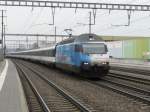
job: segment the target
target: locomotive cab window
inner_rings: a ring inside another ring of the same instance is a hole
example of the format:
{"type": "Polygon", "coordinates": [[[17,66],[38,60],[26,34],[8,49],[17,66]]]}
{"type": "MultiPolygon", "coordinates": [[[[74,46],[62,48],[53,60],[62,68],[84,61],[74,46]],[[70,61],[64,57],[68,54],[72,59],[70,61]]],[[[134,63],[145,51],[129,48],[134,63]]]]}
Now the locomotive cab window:
{"type": "Polygon", "coordinates": [[[104,43],[85,43],[87,44],[83,44],[83,52],[87,54],[103,54],[107,53],[107,49],[104,43]]]}
{"type": "Polygon", "coordinates": [[[83,49],[82,45],[78,44],[76,44],[75,47],[75,52],[83,52],[83,49]]]}

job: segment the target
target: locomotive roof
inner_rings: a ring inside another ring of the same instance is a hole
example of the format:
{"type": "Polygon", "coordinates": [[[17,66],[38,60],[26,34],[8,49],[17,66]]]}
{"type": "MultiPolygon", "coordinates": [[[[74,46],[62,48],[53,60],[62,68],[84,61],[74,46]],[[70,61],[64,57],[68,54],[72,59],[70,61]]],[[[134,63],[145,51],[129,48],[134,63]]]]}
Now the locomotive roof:
{"type": "Polygon", "coordinates": [[[87,42],[91,41],[89,42],[96,41],[104,41],[102,38],[95,34],[84,34],[74,37],[66,39],[58,43],[58,45],[60,45],[70,43],[77,42],[78,43],[87,42]]]}

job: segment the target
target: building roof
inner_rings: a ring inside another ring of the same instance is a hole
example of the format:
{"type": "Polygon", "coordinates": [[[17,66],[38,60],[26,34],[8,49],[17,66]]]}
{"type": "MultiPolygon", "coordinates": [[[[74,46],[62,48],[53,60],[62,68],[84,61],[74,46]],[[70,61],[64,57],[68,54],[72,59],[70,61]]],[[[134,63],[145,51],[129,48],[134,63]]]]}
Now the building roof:
{"type": "Polygon", "coordinates": [[[99,38],[100,36],[103,40],[108,41],[116,41],[127,40],[140,39],[149,39],[150,37],[146,37],[142,36],[144,37],[131,36],[101,36],[100,34],[99,38]]]}

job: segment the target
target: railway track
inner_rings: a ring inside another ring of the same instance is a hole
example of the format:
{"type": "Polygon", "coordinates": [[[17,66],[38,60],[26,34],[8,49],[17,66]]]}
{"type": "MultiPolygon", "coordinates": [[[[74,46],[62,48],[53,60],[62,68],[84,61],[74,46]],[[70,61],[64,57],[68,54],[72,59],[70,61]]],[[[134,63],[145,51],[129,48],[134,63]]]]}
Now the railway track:
{"type": "Polygon", "coordinates": [[[131,68],[119,67],[111,66],[111,70],[123,71],[126,72],[130,71],[130,73],[138,73],[139,74],[146,75],[150,76],[150,70],[139,69],[135,68],[131,68]]]}
{"type": "MultiPolygon", "coordinates": [[[[145,89],[143,86],[143,88],[141,87],[137,87],[133,85],[126,83],[124,83],[120,80],[116,80],[112,79],[115,77],[115,79],[122,79],[120,75],[120,77],[116,76],[116,77],[111,75],[110,73],[109,75],[101,79],[101,81],[89,81],[92,83],[98,86],[100,86],[104,88],[107,88],[120,94],[122,94],[128,97],[130,97],[143,102],[143,103],[150,104],[150,87],[149,89],[145,89]]],[[[139,82],[139,80],[138,82],[136,78],[135,80],[133,79],[130,78],[132,77],[128,78],[124,78],[123,76],[123,79],[127,81],[127,80],[137,82],[135,83],[139,82]]],[[[141,79],[140,79],[140,83],[141,83],[141,79]]],[[[132,78],[134,78],[133,76],[132,78]]]]}
{"type": "MultiPolygon", "coordinates": [[[[107,88],[118,93],[134,99],[139,102],[139,101],[145,103],[149,105],[150,103],[150,89],[146,89],[141,87],[136,87],[133,85],[131,85],[127,83],[126,84],[122,82],[121,80],[133,82],[136,83],[143,84],[149,86],[149,83],[142,83],[146,81],[141,81],[143,80],[139,78],[137,79],[134,77],[128,77],[128,74],[127,77],[123,75],[113,74],[113,75],[115,76],[111,76],[112,74],[109,74],[108,76],[104,78],[100,81],[91,81],[90,79],[90,83],[92,83],[97,86],[104,87],[102,88],[107,88]],[[114,79],[112,78],[116,79],[120,80],[120,81],[111,80],[114,79]]],[[[34,69],[30,68],[29,67],[27,63],[27,65],[24,64],[24,66],[28,67],[28,69],[30,69],[33,72],[40,74],[40,70],[36,70],[36,71],[34,70],[36,67],[34,69]]]]}
{"type": "MultiPolygon", "coordinates": [[[[24,65],[17,62],[16,64],[18,69],[19,68],[21,72],[22,70],[22,75],[26,77],[26,80],[32,84],[28,84],[33,88],[35,88],[34,93],[37,92],[36,95],[37,99],[38,99],[39,103],[44,111],[47,112],[56,112],[54,111],[61,112],[89,112],[96,111],[88,105],[81,102],[81,100],[76,98],[72,96],[64,90],[57,85],[50,81],[45,77],[38,72],[24,65]],[[40,101],[39,99],[40,96],[40,101]],[[38,94],[38,97],[37,96],[38,94]]],[[[29,110],[33,110],[35,109],[31,109],[29,110]]],[[[36,106],[36,107],[40,108],[37,106],[36,106]]]]}
{"type": "Polygon", "coordinates": [[[39,112],[37,111],[42,112],[49,112],[51,111],[47,108],[47,104],[46,106],[45,103],[42,98],[41,96],[35,87],[35,86],[28,77],[25,72],[21,69],[20,68],[16,63],[15,63],[17,70],[19,74],[20,80],[21,78],[21,83],[22,83],[25,94],[27,101],[28,107],[30,112],[39,112]]]}
{"type": "Polygon", "coordinates": [[[114,70],[110,70],[110,72],[108,76],[111,77],[117,78],[130,81],[143,84],[148,85],[150,85],[150,76],[140,75],[142,74],[137,74],[126,72],[118,71],[114,70]]]}
{"type": "MultiPolygon", "coordinates": [[[[114,91],[119,92],[119,93],[127,96],[130,97],[134,98],[148,104],[150,104],[150,91],[148,90],[143,89],[138,87],[136,87],[126,84],[124,84],[120,82],[116,82],[111,80],[107,78],[102,78],[102,80],[103,82],[100,81],[95,83],[95,82],[93,83],[99,86],[102,86],[110,89],[114,91]]],[[[136,82],[140,83],[139,82],[143,84],[143,82],[145,82],[144,84],[148,84],[149,86],[149,83],[146,83],[145,80],[138,78],[137,79],[134,77],[128,77],[128,75],[125,79],[123,75],[123,79],[135,82],[136,82]]],[[[121,74],[120,78],[117,73],[117,77],[118,75],[117,79],[119,77],[121,80],[122,76],[121,74]]],[[[108,77],[111,77],[111,74],[109,74],[108,77]]],[[[148,81],[147,79],[146,81],[148,81]]]]}

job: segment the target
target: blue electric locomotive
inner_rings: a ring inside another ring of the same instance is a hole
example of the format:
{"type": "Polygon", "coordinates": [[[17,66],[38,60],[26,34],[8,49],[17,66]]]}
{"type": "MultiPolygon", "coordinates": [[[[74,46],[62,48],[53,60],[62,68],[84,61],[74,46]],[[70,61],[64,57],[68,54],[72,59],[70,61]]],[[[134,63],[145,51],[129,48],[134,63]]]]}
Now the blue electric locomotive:
{"type": "Polygon", "coordinates": [[[102,38],[94,34],[84,34],[77,37],[73,37],[65,40],[61,42],[56,45],[56,52],[55,61],[56,67],[74,72],[82,73],[89,77],[90,76],[99,77],[103,76],[107,74],[109,70],[109,56],[106,44],[105,43],[102,39],[102,38]]]}
{"type": "Polygon", "coordinates": [[[107,74],[109,70],[109,56],[106,44],[105,43],[102,38],[94,34],[82,34],[82,35],[75,37],[70,38],[60,42],[55,46],[46,48],[42,48],[38,49],[23,51],[12,53],[9,54],[9,57],[12,57],[24,59],[35,61],[46,64],[55,66],[64,70],[80,73],[88,77],[101,77],[107,74]]]}

